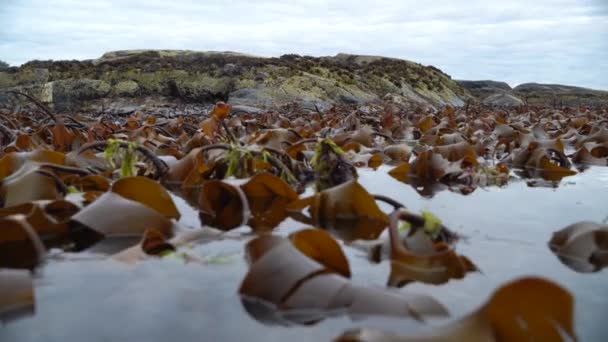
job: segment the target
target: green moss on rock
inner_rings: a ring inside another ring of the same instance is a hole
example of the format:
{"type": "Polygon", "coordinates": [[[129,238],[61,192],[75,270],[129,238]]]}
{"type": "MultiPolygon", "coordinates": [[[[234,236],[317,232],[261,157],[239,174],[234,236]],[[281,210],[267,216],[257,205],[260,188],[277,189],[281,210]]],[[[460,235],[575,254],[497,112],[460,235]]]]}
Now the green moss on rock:
{"type": "Polygon", "coordinates": [[[470,96],[467,91],[438,69],[407,61],[375,56],[361,56],[341,54],[334,57],[316,57],[289,55],[278,58],[264,58],[229,52],[200,52],[176,50],[132,50],[107,53],[101,59],[89,61],[32,61],[17,69],[13,75],[0,73],[0,88],[16,86],[40,86],[53,81],[52,102],[59,106],[109,96],[121,97],[125,96],[172,97],[186,101],[201,102],[213,102],[219,100],[228,100],[235,103],[254,105],[259,103],[272,104],[296,100],[336,102],[361,102],[377,100],[391,93],[405,101],[424,102],[433,105],[449,104],[458,105],[470,96]],[[70,86],[75,80],[83,80],[82,89],[70,86]]]}
{"type": "Polygon", "coordinates": [[[136,96],[139,90],[139,86],[137,82],[130,80],[126,80],[128,81],[122,81],[113,86],[113,93],[118,96],[127,96],[129,97],[136,96]]]}

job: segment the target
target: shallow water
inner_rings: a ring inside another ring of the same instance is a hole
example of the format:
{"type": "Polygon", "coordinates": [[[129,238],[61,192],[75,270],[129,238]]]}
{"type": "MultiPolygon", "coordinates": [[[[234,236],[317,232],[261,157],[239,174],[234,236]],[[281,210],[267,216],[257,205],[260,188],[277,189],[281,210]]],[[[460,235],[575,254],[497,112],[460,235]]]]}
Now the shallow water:
{"type": "MultiPolygon", "coordinates": [[[[228,341],[258,340],[271,341],[292,341],[329,340],[350,327],[378,327],[411,334],[444,322],[434,321],[424,325],[411,320],[380,318],[369,318],[352,322],[348,317],[331,318],[309,327],[294,326],[290,327],[267,326],[256,321],[245,312],[236,293],[247,267],[243,259],[242,242],[225,240],[194,247],[191,252],[211,261],[209,265],[185,264],[176,259],[150,260],[131,266],[108,260],[52,260],[42,269],[36,282],[36,312],[34,316],[11,322],[0,327],[0,341],[228,341]]],[[[437,193],[433,198],[423,198],[410,186],[396,181],[386,174],[387,168],[360,172],[360,182],[371,192],[395,198],[412,210],[426,209],[438,216],[446,226],[466,236],[456,247],[458,252],[469,257],[483,272],[470,273],[464,279],[437,286],[414,283],[398,291],[430,294],[446,305],[455,319],[480,306],[500,284],[523,275],[539,275],[555,281],[570,290],[575,296],[575,325],[578,337],[583,341],[600,341],[608,332],[608,326],[603,322],[608,315],[608,270],[590,274],[577,273],[564,266],[548,248],[547,243],[553,232],[569,224],[583,220],[600,222],[608,216],[608,168],[592,168],[582,173],[563,179],[558,188],[530,187],[526,181],[512,181],[507,187],[479,189],[466,196],[446,191],[437,193]]],[[[384,287],[389,273],[389,265],[386,261],[378,265],[370,264],[360,251],[345,247],[356,283],[384,287]]],[[[188,209],[184,202],[179,202],[185,224],[198,225],[197,213],[188,209]]],[[[276,231],[285,234],[304,226],[288,218],[276,231]]]]}

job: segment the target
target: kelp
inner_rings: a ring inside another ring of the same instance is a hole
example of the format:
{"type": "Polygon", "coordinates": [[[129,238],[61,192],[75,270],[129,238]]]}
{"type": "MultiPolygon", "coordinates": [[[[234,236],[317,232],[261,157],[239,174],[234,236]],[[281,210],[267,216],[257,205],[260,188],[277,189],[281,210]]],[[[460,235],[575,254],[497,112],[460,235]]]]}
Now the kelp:
{"type": "MultiPolygon", "coordinates": [[[[385,173],[415,188],[424,197],[443,189],[468,194],[482,187],[505,186],[517,175],[553,184],[591,165],[608,165],[608,133],[605,109],[546,110],[535,108],[508,111],[470,104],[466,108],[410,109],[387,103],[336,105],[326,109],[304,109],[294,103],[255,114],[233,109],[228,104],[218,103],[206,112],[185,114],[134,113],[125,117],[111,114],[52,115],[42,119],[30,112],[4,112],[0,124],[0,202],[0,320],[31,309],[34,303],[30,273],[44,266],[49,249],[56,253],[90,250],[112,260],[133,265],[154,258],[176,257],[193,267],[207,267],[209,263],[189,252],[190,245],[230,238],[243,242],[249,268],[239,287],[242,303],[253,318],[268,324],[313,324],[331,316],[393,316],[421,320],[448,315],[446,308],[430,296],[410,294],[392,289],[414,282],[437,285],[431,291],[442,291],[441,284],[461,279],[479,269],[471,260],[455,251],[460,237],[445,221],[427,210],[416,214],[400,203],[358,183],[358,169],[369,168],[368,172],[385,173]],[[357,284],[342,245],[355,248],[363,243],[370,263],[389,263],[388,289],[357,284]],[[200,227],[184,228],[173,196],[181,196],[199,213],[200,227]],[[311,226],[285,236],[280,224],[289,217],[311,226]],[[393,214],[383,211],[377,201],[392,206],[393,214]],[[249,225],[251,232],[227,231],[249,225]]],[[[572,298],[566,290],[541,278],[525,278],[505,284],[478,311],[434,330],[434,334],[409,337],[414,340],[516,340],[573,337],[572,298]]],[[[556,232],[548,245],[563,263],[578,272],[598,272],[606,265],[605,224],[578,223],[556,232]]],[[[366,330],[344,334],[343,339],[409,338],[366,330]]]]}
{"type": "Polygon", "coordinates": [[[347,158],[343,150],[337,146],[335,142],[330,139],[317,141],[315,148],[314,154],[311,159],[311,164],[315,173],[315,190],[321,191],[341,184],[353,179],[357,179],[357,173],[354,165],[347,158]]]}
{"type": "Polygon", "coordinates": [[[297,193],[282,179],[269,173],[260,173],[247,180],[242,181],[237,184],[232,184],[226,181],[212,180],[206,181],[202,186],[198,200],[198,205],[200,209],[200,216],[202,223],[224,230],[229,230],[247,224],[257,231],[266,231],[274,228],[287,217],[287,206],[298,197],[297,193]]]}
{"type": "Polygon", "coordinates": [[[373,196],[366,191],[355,179],[320,192],[312,196],[297,200],[288,205],[287,209],[291,212],[293,217],[301,222],[314,225],[330,231],[346,241],[361,239],[376,239],[388,224],[388,216],[380,210],[373,196]],[[300,211],[307,207],[311,216],[304,216],[300,211]]]}
{"type": "Polygon", "coordinates": [[[18,268],[33,269],[43,260],[46,254],[46,250],[39,236],[23,214],[17,214],[1,218],[0,223],[2,230],[0,236],[0,268],[18,268]]]}
{"type": "Polygon", "coordinates": [[[608,265],[608,225],[591,222],[577,222],[566,227],[554,233],[548,244],[550,249],[559,259],[562,263],[574,271],[586,273],[599,271],[608,265]]]}
{"type": "Polygon", "coordinates": [[[397,246],[396,249],[406,249],[411,253],[432,254],[436,252],[434,248],[435,245],[445,248],[450,248],[459,240],[460,236],[442,224],[442,220],[429,211],[422,211],[420,215],[411,212],[403,208],[399,208],[395,213],[391,214],[393,219],[390,223],[392,226],[388,229],[391,230],[397,227],[397,231],[389,234],[388,238],[384,238],[377,240],[365,241],[361,240],[355,241],[349,244],[350,246],[361,250],[365,252],[370,262],[375,263],[379,263],[385,260],[391,260],[392,250],[392,243],[402,244],[402,247],[397,246]],[[399,219],[404,223],[398,224],[399,219]],[[401,241],[396,241],[395,237],[401,241]]]}
{"type": "Polygon", "coordinates": [[[133,142],[124,142],[120,140],[114,139],[109,139],[108,144],[104,151],[104,158],[114,167],[116,167],[116,159],[120,160],[120,177],[129,177],[134,175],[134,169],[137,158],[135,154],[135,150],[137,145],[133,142]],[[125,143],[127,148],[121,149],[121,142],[125,143]]]}
{"type": "Polygon", "coordinates": [[[230,237],[225,235],[222,231],[209,227],[196,228],[196,229],[176,225],[173,237],[169,237],[161,231],[155,228],[147,229],[143,234],[140,241],[136,244],[109,256],[109,259],[130,265],[134,265],[145,260],[161,258],[174,258],[182,260],[185,263],[190,263],[205,264],[205,260],[191,253],[190,250],[191,245],[198,245],[225,239],[229,239],[242,240],[237,237],[230,237]]]}
{"type": "Polygon", "coordinates": [[[414,281],[419,281],[434,284],[442,284],[451,279],[463,278],[467,272],[476,271],[477,267],[465,256],[457,255],[451,245],[447,243],[454,239],[453,234],[446,228],[442,226],[440,221],[430,213],[423,213],[422,217],[415,216],[404,210],[400,209],[391,214],[389,227],[390,241],[390,250],[391,270],[387,284],[391,286],[400,287],[414,281]],[[398,222],[401,218],[409,224],[405,228],[410,232],[402,238],[399,233],[398,222]],[[440,239],[440,235],[446,236],[440,239]]]}
{"type": "Polygon", "coordinates": [[[48,170],[44,166],[34,163],[26,163],[19,169],[3,180],[0,186],[0,202],[4,207],[8,207],[36,200],[48,200],[61,199],[67,193],[67,188],[52,170],[48,170]]]}
{"type": "Polygon", "coordinates": [[[551,281],[542,278],[528,277],[515,280],[504,285],[497,289],[488,302],[472,313],[454,322],[417,335],[403,336],[395,333],[373,329],[359,329],[347,331],[335,340],[340,341],[366,341],[370,342],[379,341],[424,341],[428,342],[443,341],[513,341],[532,340],[553,341],[576,340],[573,321],[574,311],[574,300],[569,291],[551,281]]]}
{"type": "Polygon", "coordinates": [[[170,219],[179,219],[181,215],[173,201],[168,191],[160,184],[148,178],[138,176],[136,177],[122,178],[112,184],[110,191],[118,194],[123,197],[143,204],[155,210],[170,219]]]}
{"type": "Polygon", "coordinates": [[[142,203],[125,198],[114,192],[106,192],[87,206],[71,217],[71,221],[84,227],[78,232],[76,237],[77,243],[76,250],[85,249],[105,238],[112,237],[141,237],[147,229],[155,228],[161,231],[168,236],[172,236],[172,222],[161,213],[150,207],[142,203]]]}
{"type": "Polygon", "coordinates": [[[29,269],[37,264],[35,255],[42,255],[44,249],[37,246],[42,244],[46,249],[53,248],[62,247],[69,242],[69,221],[72,215],[81,209],[79,206],[69,201],[63,200],[39,200],[32,202],[24,203],[16,206],[0,209],[0,218],[4,219],[8,226],[16,227],[15,223],[25,219],[21,227],[21,231],[28,234],[20,234],[20,238],[16,239],[13,237],[11,244],[22,245],[26,247],[11,249],[10,244],[4,245],[6,254],[5,260],[11,260],[16,261],[20,258],[17,253],[24,253],[29,256],[24,259],[32,260],[29,269]],[[23,225],[26,221],[28,225],[23,225]]]}
{"type": "Polygon", "coordinates": [[[33,280],[29,271],[24,270],[6,269],[0,268],[0,321],[4,322],[30,315],[34,313],[35,304],[33,280]]]}
{"type": "Polygon", "coordinates": [[[158,256],[166,255],[175,251],[176,247],[168,241],[167,237],[161,230],[154,228],[145,229],[140,243],[135,246],[122,251],[112,256],[112,259],[126,263],[133,264],[144,259],[149,255],[158,256]]]}
{"type": "Polygon", "coordinates": [[[352,316],[371,315],[383,315],[403,317],[420,320],[431,316],[444,316],[448,314],[443,306],[431,298],[423,295],[404,295],[385,290],[360,286],[349,281],[350,271],[347,260],[336,241],[327,233],[322,230],[311,228],[294,232],[287,238],[269,235],[259,237],[249,242],[246,247],[246,254],[251,267],[241,284],[239,290],[245,309],[255,318],[267,324],[309,324],[317,322],[327,317],[345,313],[352,316]]]}

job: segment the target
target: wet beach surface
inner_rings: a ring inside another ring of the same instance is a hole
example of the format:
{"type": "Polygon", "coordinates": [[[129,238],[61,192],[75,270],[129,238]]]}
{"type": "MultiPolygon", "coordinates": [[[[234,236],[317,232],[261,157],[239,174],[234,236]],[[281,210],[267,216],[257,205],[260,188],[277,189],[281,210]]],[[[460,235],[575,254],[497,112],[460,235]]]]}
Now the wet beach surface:
{"type": "MultiPolygon", "coordinates": [[[[412,334],[446,322],[435,320],[424,324],[408,319],[369,317],[353,320],[346,316],[329,318],[311,326],[269,326],[256,321],[243,308],[237,290],[248,268],[243,256],[244,239],[218,241],[194,246],[191,252],[209,262],[204,265],[183,262],[174,258],[152,259],[130,265],[81,253],[67,259],[57,255],[38,271],[35,286],[36,306],[35,315],[7,323],[0,327],[0,341],[170,341],[235,341],[240,340],[291,341],[330,340],[351,327],[371,327],[412,334]]],[[[468,256],[482,271],[438,286],[414,283],[394,291],[430,294],[448,308],[452,319],[457,319],[479,307],[500,284],[524,275],[535,275],[550,279],[570,290],[575,298],[575,328],[580,341],[600,341],[608,332],[602,318],[608,314],[608,274],[605,270],[595,273],[578,273],[564,266],[549,249],[547,243],[553,232],[577,221],[603,222],[608,215],[608,168],[593,167],[581,173],[562,179],[555,189],[545,182],[532,187],[529,179],[513,180],[505,187],[479,188],[467,196],[448,191],[437,192],[432,198],[422,197],[409,185],[398,182],[387,174],[389,167],[383,166],[376,171],[361,169],[359,182],[371,192],[385,195],[400,201],[413,211],[428,210],[440,218],[446,226],[464,236],[456,245],[460,254],[468,256]]],[[[371,264],[365,257],[364,253],[344,245],[355,283],[385,288],[389,272],[389,263],[371,264]]],[[[197,213],[180,199],[175,199],[182,214],[182,224],[200,226],[197,213]]],[[[288,218],[274,232],[278,234],[287,234],[306,226],[288,218]]],[[[236,232],[246,234],[250,228],[241,228],[236,232]]]]}

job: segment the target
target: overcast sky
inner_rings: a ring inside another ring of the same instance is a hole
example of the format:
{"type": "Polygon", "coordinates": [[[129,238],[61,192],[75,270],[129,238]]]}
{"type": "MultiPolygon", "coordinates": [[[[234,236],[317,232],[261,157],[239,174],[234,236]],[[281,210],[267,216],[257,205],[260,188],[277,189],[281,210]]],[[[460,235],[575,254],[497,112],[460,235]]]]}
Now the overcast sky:
{"type": "Polygon", "coordinates": [[[505,81],[513,85],[528,82],[558,83],[608,89],[608,0],[424,0],[325,1],[233,0],[0,0],[0,58],[15,66],[33,59],[82,59],[97,58],[106,51],[143,48],[209,50],[230,50],[265,56],[277,56],[287,53],[318,56],[335,54],[341,52],[380,55],[402,58],[437,67],[458,79],[489,79],[505,81]]]}

